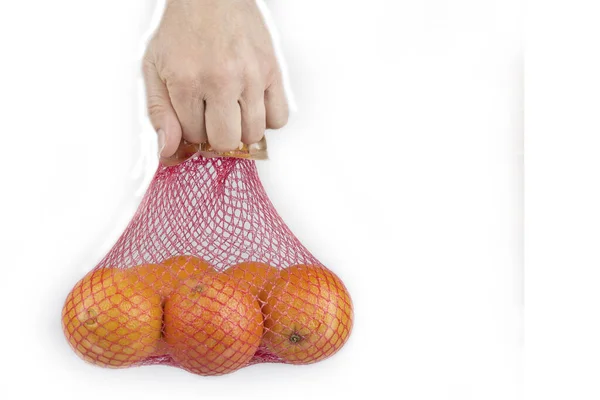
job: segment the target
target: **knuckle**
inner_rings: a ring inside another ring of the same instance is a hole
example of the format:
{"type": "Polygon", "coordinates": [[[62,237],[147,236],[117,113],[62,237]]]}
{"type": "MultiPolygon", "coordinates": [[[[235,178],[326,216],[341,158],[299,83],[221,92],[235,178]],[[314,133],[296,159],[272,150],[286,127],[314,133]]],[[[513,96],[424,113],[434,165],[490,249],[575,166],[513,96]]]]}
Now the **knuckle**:
{"type": "Polygon", "coordinates": [[[152,100],[153,99],[149,99],[147,109],[148,107],[148,113],[150,117],[156,117],[161,115],[165,112],[165,108],[163,104],[161,102],[152,100]]]}
{"type": "Polygon", "coordinates": [[[170,82],[177,81],[180,74],[179,68],[175,67],[169,62],[163,58],[162,62],[159,64],[160,68],[159,69],[159,73],[162,79],[166,82],[170,82]]]}
{"type": "Polygon", "coordinates": [[[162,78],[170,85],[181,87],[185,87],[189,86],[193,83],[198,81],[199,75],[197,68],[197,64],[187,61],[183,61],[176,63],[168,63],[160,70],[162,78]]]}
{"type": "Polygon", "coordinates": [[[181,104],[182,103],[192,106],[195,104],[195,101],[203,99],[201,87],[197,79],[182,79],[176,81],[169,85],[169,93],[172,99],[176,102],[181,104]]]}
{"type": "Polygon", "coordinates": [[[224,77],[233,77],[239,75],[240,70],[239,65],[239,64],[236,60],[230,59],[217,64],[218,69],[224,77]]]}
{"type": "Polygon", "coordinates": [[[191,95],[191,91],[189,86],[181,83],[176,83],[178,84],[173,84],[169,86],[168,91],[170,96],[174,103],[180,103],[185,102],[189,99],[191,95]]]}
{"type": "Polygon", "coordinates": [[[176,100],[189,102],[195,100],[203,100],[203,94],[202,85],[196,74],[189,74],[188,75],[178,76],[170,81],[169,86],[169,92],[176,100]]]}
{"type": "Polygon", "coordinates": [[[258,66],[254,65],[249,65],[244,68],[244,78],[248,83],[252,83],[261,82],[265,79],[263,79],[263,74],[258,66]]]}
{"type": "Polygon", "coordinates": [[[277,63],[273,63],[268,66],[266,75],[269,86],[272,86],[281,83],[282,79],[281,71],[277,63]]]}
{"type": "Polygon", "coordinates": [[[237,84],[241,79],[241,73],[236,63],[232,62],[223,62],[225,63],[220,63],[206,70],[203,76],[203,80],[207,81],[207,84],[214,88],[221,89],[237,85],[237,84]]]}
{"type": "Polygon", "coordinates": [[[180,71],[176,72],[172,72],[168,74],[169,78],[169,86],[178,91],[189,91],[195,84],[196,86],[197,78],[194,74],[187,72],[180,71]]]}

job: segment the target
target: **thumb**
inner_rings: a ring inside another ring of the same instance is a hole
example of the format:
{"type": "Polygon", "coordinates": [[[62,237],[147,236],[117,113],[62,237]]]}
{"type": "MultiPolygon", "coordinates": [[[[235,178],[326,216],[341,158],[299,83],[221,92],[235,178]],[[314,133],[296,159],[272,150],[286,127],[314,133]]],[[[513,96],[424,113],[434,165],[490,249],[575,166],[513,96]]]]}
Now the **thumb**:
{"type": "Polygon", "coordinates": [[[170,97],[166,86],[160,77],[154,63],[148,61],[144,61],[143,72],[146,89],[147,107],[150,120],[158,135],[158,155],[161,157],[171,157],[176,151],[181,141],[182,135],[182,129],[174,109],[171,103],[170,97]]]}

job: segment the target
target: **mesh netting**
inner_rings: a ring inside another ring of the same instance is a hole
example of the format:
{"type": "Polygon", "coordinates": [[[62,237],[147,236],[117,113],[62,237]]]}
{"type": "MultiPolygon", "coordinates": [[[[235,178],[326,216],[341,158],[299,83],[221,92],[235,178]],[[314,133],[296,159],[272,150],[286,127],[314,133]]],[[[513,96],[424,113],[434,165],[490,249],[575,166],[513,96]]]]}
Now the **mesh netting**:
{"type": "Polygon", "coordinates": [[[285,225],[268,198],[259,179],[254,161],[229,158],[203,158],[198,156],[180,165],[171,167],[160,166],[132,221],[112,249],[97,266],[78,283],[68,296],[63,311],[63,329],[70,344],[80,357],[97,365],[116,368],[153,364],[166,364],[204,375],[221,375],[261,361],[306,364],[322,360],[334,354],[346,341],[352,328],[353,314],[351,300],[341,280],[314,258],[285,225]]]}

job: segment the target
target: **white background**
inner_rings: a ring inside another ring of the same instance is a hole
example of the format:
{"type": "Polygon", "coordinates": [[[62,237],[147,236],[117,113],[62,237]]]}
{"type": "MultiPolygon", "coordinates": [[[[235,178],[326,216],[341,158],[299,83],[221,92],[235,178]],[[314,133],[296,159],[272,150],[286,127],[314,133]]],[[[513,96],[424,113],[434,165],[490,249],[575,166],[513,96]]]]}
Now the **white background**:
{"type": "MultiPolygon", "coordinates": [[[[158,366],[121,370],[104,370],[81,362],[65,342],[60,325],[61,306],[71,286],[101,258],[127,224],[156,166],[154,134],[145,120],[140,91],[139,61],[154,5],[148,0],[55,1],[0,2],[1,152],[0,243],[3,259],[0,292],[2,303],[2,364],[10,369],[0,377],[0,398],[126,399],[203,398],[287,399],[371,397],[375,398],[489,400],[519,399],[523,387],[522,164],[522,70],[521,9],[517,0],[327,1],[270,1],[298,108],[286,129],[268,134],[272,159],[259,166],[268,194],[291,228],[314,254],[343,278],[353,297],[356,314],[355,329],[349,343],[332,359],[310,366],[259,365],[219,378],[199,378],[181,370],[158,366]]],[[[586,148],[588,174],[575,184],[591,183],[594,149],[586,148]]],[[[556,245],[562,236],[530,241],[539,247],[556,245]]],[[[543,382],[548,376],[542,372],[534,375],[543,382]]],[[[550,104],[550,113],[564,103],[550,104]]]]}
{"type": "Polygon", "coordinates": [[[557,1],[534,0],[529,2],[526,51],[525,88],[526,121],[525,125],[526,179],[525,233],[526,297],[526,393],[530,399],[564,399],[595,400],[600,398],[600,94],[600,3],[591,0],[557,1]]]}

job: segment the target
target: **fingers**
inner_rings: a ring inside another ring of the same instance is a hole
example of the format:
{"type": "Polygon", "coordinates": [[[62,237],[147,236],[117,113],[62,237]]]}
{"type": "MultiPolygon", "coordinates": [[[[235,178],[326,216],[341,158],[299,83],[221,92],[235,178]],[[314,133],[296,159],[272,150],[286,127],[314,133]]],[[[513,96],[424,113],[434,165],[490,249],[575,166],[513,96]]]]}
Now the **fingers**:
{"type": "Polygon", "coordinates": [[[265,90],[262,79],[249,80],[241,84],[230,84],[236,80],[226,80],[217,86],[210,80],[196,81],[187,79],[174,79],[166,83],[160,77],[153,63],[145,62],[144,67],[144,77],[146,82],[148,107],[150,118],[159,138],[159,155],[163,158],[174,156],[183,138],[190,143],[210,143],[214,150],[221,152],[230,151],[238,148],[240,143],[251,144],[259,142],[263,137],[266,128],[277,129],[282,127],[287,123],[289,111],[284,89],[279,78],[265,90]],[[243,86],[243,90],[235,89],[243,86]]]}
{"type": "Polygon", "coordinates": [[[197,144],[207,142],[207,137],[204,115],[205,115],[204,100],[201,94],[200,88],[194,87],[198,85],[193,82],[191,84],[185,85],[175,85],[169,88],[170,95],[172,103],[181,125],[183,138],[189,142],[197,144]]]}
{"type": "Polygon", "coordinates": [[[159,155],[163,157],[169,157],[175,153],[180,143],[182,135],[181,127],[176,113],[170,101],[169,93],[165,84],[160,78],[158,73],[153,63],[145,62],[143,67],[143,71],[146,88],[147,102],[148,113],[152,124],[158,135],[159,145],[159,155]]]}
{"type": "Polygon", "coordinates": [[[242,131],[241,112],[239,104],[236,100],[228,100],[221,98],[213,100],[207,100],[205,110],[205,117],[208,140],[212,148],[216,151],[221,152],[233,150],[239,147],[241,141],[242,131]]]}
{"type": "Polygon", "coordinates": [[[272,129],[279,129],[286,125],[289,117],[289,110],[284,88],[280,77],[266,90],[264,98],[266,113],[266,127],[272,129]]]}
{"type": "Polygon", "coordinates": [[[263,138],[266,128],[266,113],[264,99],[264,91],[259,87],[252,89],[246,90],[242,96],[239,103],[240,104],[242,123],[242,134],[241,138],[243,143],[248,144],[258,143],[263,138]]]}

